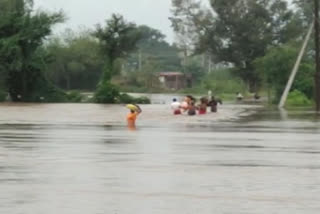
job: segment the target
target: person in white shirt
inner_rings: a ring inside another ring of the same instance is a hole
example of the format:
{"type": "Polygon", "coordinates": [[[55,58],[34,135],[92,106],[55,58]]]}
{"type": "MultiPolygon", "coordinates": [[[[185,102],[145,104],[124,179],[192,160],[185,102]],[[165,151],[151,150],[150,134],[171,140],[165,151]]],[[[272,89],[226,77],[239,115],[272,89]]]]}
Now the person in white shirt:
{"type": "Polygon", "coordinates": [[[243,96],[239,91],[237,94],[237,99],[238,101],[242,101],[244,97],[243,96]]]}
{"type": "Polygon", "coordinates": [[[178,102],[176,98],[174,98],[172,103],[171,105],[172,111],[173,109],[173,114],[176,115],[180,115],[181,113],[181,108],[180,110],[181,106],[180,102],[178,102]]]}

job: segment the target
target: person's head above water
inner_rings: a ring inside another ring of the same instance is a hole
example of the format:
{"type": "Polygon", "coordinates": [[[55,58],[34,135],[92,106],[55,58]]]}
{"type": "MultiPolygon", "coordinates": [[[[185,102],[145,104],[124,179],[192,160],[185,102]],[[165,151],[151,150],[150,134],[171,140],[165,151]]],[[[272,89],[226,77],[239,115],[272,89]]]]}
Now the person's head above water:
{"type": "Polygon", "coordinates": [[[187,102],[195,102],[196,100],[193,96],[189,95],[187,95],[185,99],[187,102]]]}
{"type": "Polygon", "coordinates": [[[175,98],[174,97],[173,102],[177,102],[177,99],[175,98]]]}
{"type": "Polygon", "coordinates": [[[200,102],[203,104],[209,103],[208,102],[207,98],[203,97],[200,99],[200,102]]]}

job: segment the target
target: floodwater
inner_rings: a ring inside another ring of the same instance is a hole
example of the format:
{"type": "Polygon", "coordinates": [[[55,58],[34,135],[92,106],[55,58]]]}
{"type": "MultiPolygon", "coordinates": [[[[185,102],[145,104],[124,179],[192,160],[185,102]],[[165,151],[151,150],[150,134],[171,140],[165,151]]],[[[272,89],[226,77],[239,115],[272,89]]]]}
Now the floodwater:
{"type": "Polygon", "coordinates": [[[320,213],[320,118],[310,111],[298,111],[290,113],[259,109],[255,114],[236,119],[232,114],[238,114],[238,108],[232,105],[222,106],[217,116],[212,114],[202,117],[172,116],[166,105],[155,105],[145,106],[136,130],[128,130],[124,121],[126,110],[123,106],[104,105],[46,104],[39,105],[33,104],[23,105],[1,104],[0,112],[0,213],[11,214],[152,214],[201,214],[224,213],[320,213]]]}

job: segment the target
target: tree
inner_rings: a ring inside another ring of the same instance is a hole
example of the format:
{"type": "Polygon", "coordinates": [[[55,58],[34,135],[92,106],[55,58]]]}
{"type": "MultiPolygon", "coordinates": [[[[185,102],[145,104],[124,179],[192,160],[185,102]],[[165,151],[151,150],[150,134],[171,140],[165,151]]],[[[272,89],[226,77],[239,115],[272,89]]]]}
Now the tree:
{"type": "Polygon", "coordinates": [[[190,57],[190,58],[184,66],[183,72],[188,75],[191,75],[194,82],[199,83],[205,75],[206,73],[205,69],[203,67],[200,62],[202,61],[198,58],[200,57],[198,56],[194,57],[190,57]]]}
{"type": "Polygon", "coordinates": [[[50,14],[42,11],[38,12],[32,11],[33,3],[31,0],[27,1],[19,0],[0,0],[0,6],[1,10],[0,17],[0,60],[1,70],[6,72],[5,84],[10,94],[13,101],[37,101],[41,97],[46,97],[50,100],[49,96],[56,96],[52,94],[58,93],[51,84],[47,81],[43,72],[48,59],[47,54],[41,47],[45,38],[51,33],[51,29],[54,24],[64,21],[64,17],[62,13],[54,13],[50,14]]]}
{"type": "Polygon", "coordinates": [[[224,42],[220,42],[213,41],[209,43],[214,45],[213,46],[212,50],[217,50],[219,59],[222,61],[233,63],[237,69],[238,74],[249,84],[251,91],[255,91],[257,88],[260,80],[258,75],[255,71],[252,63],[257,58],[265,55],[265,53],[268,47],[273,44],[278,44],[283,42],[281,36],[293,14],[287,7],[287,2],[282,0],[271,0],[267,1],[259,0],[232,0],[228,1],[218,0],[211,0],[211,6],[217,15],[215,31],[224,42]],[[216,44],[220,45],[217,48],[216,44]]]}
{"type": "Polygon", "coordinates": [[[147,26],[143,25],[136,27],[140,34],[140,39],[137,43],[137,49],[130,54],[123,62],[122,73],[114,77],[112,81],[121,86],[121,89],[127,91],[150,91],[161,90],[157,73],[163,71],[181,71],[181,60],[179,57],[179,49],[175,45],[171,45],[165,41],[165,35],[158,30],[147,26]]]}
{"type": "MultiPolygon", "coordinates": [[[[287,82],[291,71],[293,67],[298,54],[299,48],[299,43],[292,42],[287,44],[272,48],[267,51],[266,55],[260,58],[256,59],[254,64],[256,68],[257,72],[259,72],[263,78],[268,87],[269,88],[274,90],[275,94],[275,102],[279,101],[287,82]]],[[[315,70],[312,62],[312,58],[308,55],[304,57],[304,58],[300,66],[299,71],[296,78],[291,91],[297,90],[305,94],[308,98],[312,98],[314,89],[313,82],[313,78],[315,70]]]]}
{"type": "Polygon", "coordinates": [[[63,37],[52,38],[46,46],[47,51],[52,55],[52,61],[47,65],[48,77],[61,88],[69,90],[73,89],[90,90],[95,89],[96,86],[101,76],[103,68],[103,60],[99,50],[99,45],[96,39],[91,36],[92,32],[85,30],[75,33],[69,30],[67,30],[63,37]]]}
{"type": "Polygon", "coordinates": [[[165,41],[165,36],[158,30],[143,25],[138,27],[138,31],[140,32],[141,37],[137,44],[137,51],[135,51],[128,57],[127,62],[127,70],[135,71],[137,69],[141,71],[145,65],[149,63],[149,59],[153,61],[152,63],[156,63],[160,70],[171,71],[175,71],[180,69],[180,63],[181,61],[178,55],[179,49],[176,47],[169,44],[165,41]]]}
{"type": "Polygon", "coordinates": [[[185,57],[193,53],[199,44],[201,38],[206,32],[209,28],[213,27],[213,15],[211,11],[202,6],[201,1],[197,0],[172,0],[173,9],[172,10],[173,15],[170,19],[174,30],[176,33],[177,40],[179,47],[184,51],[185,57]]]}
{"type": "Polygon", "coordinates": [[[106,26],[104,27],[98,25],[94,35],[99,41],[100,49],[105,61],[103,75],[98,85],[97,90],[95,96],[97,102],[101,102],[114,103],[119,95],[116,88],[110,82],[112,77],[119,72],[119,66],[117,66],[118,59],[127,57],[132,51],[136,49],[136,45],[139,40],[141,36],[135,24],[126,22],[122,16],[113,14],[111,18],[106,21],[106,26]],[[104,93],[110,89],[110,93],[109,93],[104,93]],[[107,96],[103,98],[104,94],[107,96]]]}
{"type": "Polygon", "coordinates": [[[145,64],[142,69],[142,70],[138,76],[138,77],[145,87],[150,90],[151,89],[155,88],[160,87],[160,83],[158,78],[156,74],[157,72],[161,72],[160,67],[160,66],[157,62],[157,61],[151,58],[149,59],[147,59],[145,64]]]}
{"type": "Polygon", "coordinates": [[[314,6],[312,1],[300,0],[293,0],[293,3],[296,8],[297,8],[296,15],[297,16],[302,20],[303,20],[304,26],[307,27],[313,22],[314,18],[314,11],[313,6],[314,6]]]}
{"type": "Polygon", "coordinates": [[[302,34],[293,35],[300,30],[297,20],[293,19],[294,15],[293,11],[289,9],[286,1],[282,0],[220,0],[210,0],[212,11],[200,9],[196,0],[173,0],[174,6],[178,5],[178,9],[173,10],[180,13],[174,13],[176,27],[174,27],[175,31],[179,33],[179,29],[186,27],[186,24],[193,26],[192,34],[197,33],[196,46],[195,51],[202,53],[210,52],[217,62],[228,63],[232,63],[238,75],[250,85],[251,92],[258,89],[260,81],[259,75],[254,71],[253,62],[256,58],[264,56],[268,47],[284,43],[291,39],[299,37],[302,34]],[[179,14],[188,14],[181,17],[179,14]]]}
{"type": "Polygon", "coordinates": [[[99,40],[100,50],[104,57],[105,63],[105,68],[103,77],[102,81],[110,81],[111,77],[118,72],[114,68],[116,60],[120,58],[124,58],[128,56],[130,52],[136,49],[136,45],[140,38],[140,34],[135,24],[126,22],[122,16],[113,14],[111,19],[107,20],[104,28],[98,24],[96,31],[94,32],[94,36],[99,40]]]}

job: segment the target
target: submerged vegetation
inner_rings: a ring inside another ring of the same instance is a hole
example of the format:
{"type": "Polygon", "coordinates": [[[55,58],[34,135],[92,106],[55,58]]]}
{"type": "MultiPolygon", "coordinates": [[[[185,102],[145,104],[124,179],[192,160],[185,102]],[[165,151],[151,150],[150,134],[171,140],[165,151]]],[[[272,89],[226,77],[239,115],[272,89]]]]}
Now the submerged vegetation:
{"type": "Polygon", "coordinates": [[[288,107],[299,106],[311,106],[313,103],[305,94],[297,90],[294,90],[289,94],[288,99],[286,104],[288,107]]]}

